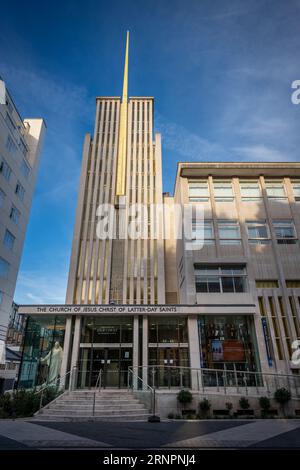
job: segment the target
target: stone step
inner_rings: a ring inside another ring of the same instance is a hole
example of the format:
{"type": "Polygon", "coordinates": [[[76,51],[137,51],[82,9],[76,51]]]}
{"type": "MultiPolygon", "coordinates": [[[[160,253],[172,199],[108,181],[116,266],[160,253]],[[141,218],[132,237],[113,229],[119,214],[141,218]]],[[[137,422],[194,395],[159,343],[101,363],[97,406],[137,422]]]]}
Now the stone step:
{"type": "MultiPolygon", "coordinates": [[[[113,416],[117,415],[124,416],[129,416],[139,414],[147,414],[146,408],[137,408],[139,409],[125,410],[95,410],[95,416],[113,416]]],[[[79,410],[75,411],[67,409],[63,410],[52,409],[47,409],[45,410],[41,410],[40,415],[47,415],[51,416],[55,415],[60,414],[64,416],[68,415],[75,416],[93,416],[92,410],[85,410],[87,411],[79,410]]]]}
{"type": "MultiPolygon", "coordinates": [[[[51,404],[51,402],[47,408],[48,409],[54,408],[57,409],[66,409],[75,410],[79,408],[83,410],[88,410],[92,408],[93,407],[93,403],[89,404],[86,404],[79,407],[74,404],[62,403],[55,403],[51,404]]],[[[123,410],[130,409],[136,409],[139,407],[143,407],[143,405],[139,404],[140,403],[134,404],[129,403],[111,406],[104,405],[101,403],[97,403],[96,401],[95,406],[95,408],[98,409],[125,409],[123,410]]]]}
{"type": "Polygon", "coordinates": [[[127,416],[100,416],[102,417],[96,416],[79,416],[65,415],[63,416],[59,414],[57,415],[39,415],[31,419],[37,421],[64,422],[81,422],[96,421],[121,422],[125,421],[127,422],[136,421],[140,421],[145,422],[148,420],[149,414],[145,414],[133,415],[129,417],[127,416]]]}

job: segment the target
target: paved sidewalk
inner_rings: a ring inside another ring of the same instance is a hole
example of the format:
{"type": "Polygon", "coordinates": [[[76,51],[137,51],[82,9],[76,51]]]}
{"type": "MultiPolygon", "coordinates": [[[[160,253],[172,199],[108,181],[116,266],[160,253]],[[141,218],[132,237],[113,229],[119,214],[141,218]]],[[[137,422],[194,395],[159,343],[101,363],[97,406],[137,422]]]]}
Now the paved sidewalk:
{"type": "Polygon", "coordinates": [[[299,447],[300,445],[300,420],[282,420],[278,421],[272,420],[261,420],[233,428],[203,435],[192,438],[174,442],[168,444],[164,447],[183,448],[229,447],[250,447],[263,441],[288,432],[299,429],[299,447]]]}
{"type": "Polygon", "coordinates": [[[110,445],[99,441],[96,441],[83,437],[42,426],[25,421],[19,420],[0,420],[0,436],[16,441],[21,444],[31,448],[67,448],[74,447],[78,448],[103,447],[110,447],[110,445]]]}

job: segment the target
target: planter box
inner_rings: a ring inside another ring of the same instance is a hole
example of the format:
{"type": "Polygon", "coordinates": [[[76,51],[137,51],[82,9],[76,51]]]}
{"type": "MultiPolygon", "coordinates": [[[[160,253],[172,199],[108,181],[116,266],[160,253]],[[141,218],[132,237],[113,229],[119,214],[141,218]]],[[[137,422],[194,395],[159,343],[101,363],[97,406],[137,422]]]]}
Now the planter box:
{"type": "Polygon", "coordinates": [[[228,409],[214,409],[213,411],[213,415],[216,416],[223,416],[227,417],[231,414],[230,413],[228,409]]]}
{"type": "Polygon", "coordinates": [[[234,414],[238,417],[241,416],[246,417],[250,416],[250,417],[254,416],[254,410],[252,409],[249,409],[245,410],[236,410],[238,411],[234,414]]]}

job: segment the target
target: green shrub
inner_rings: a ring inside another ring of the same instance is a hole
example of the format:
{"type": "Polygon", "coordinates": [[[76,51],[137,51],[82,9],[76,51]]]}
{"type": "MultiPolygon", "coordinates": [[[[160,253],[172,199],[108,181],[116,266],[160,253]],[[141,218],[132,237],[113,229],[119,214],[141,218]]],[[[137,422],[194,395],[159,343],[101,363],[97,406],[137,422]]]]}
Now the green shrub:
{"type": "Polygon", "coordinates": [[[177,398],[178,402],[182,404],[191,403],[193,398],[192,393],[188,390],[182,390],[177,394],[177,398]]]}
{"type": "MultiPolygon", "coordinates": [[[[7,393],[1,396],[0,397],[0,418],[9,418],[30,417],[34,415],[38,410],[40,406],[41,395],[34,390],[24,390],[20,389],[15,391],[11,394],[7,393]]],[[[53,388],[44,390],[42,402],[42,406],[44,406],[58,396],[57,389],[53,388]]]]}
{"type": "Polygon", "coordinates": [[[283,388],[280,388],[276,390],[274,394],[274,398],[278,404],[279,403],[282,407],[283,406],[290,401],[291,397],[291,393],[287,389],[283,388]]]}
{"type": "Polygon", "coordinates": [[[167,416],[168,419],[174,419],[174,413],[169,413],[167,416]]]}
{"type": "Polygon", "coordinates": [[[209,411],[211,407],[211,404],[207,398],[205,398],[199,402],[199,413],[201,417],[207,417],[209,411]]]}
{"type": "Polygon", "coordinates": [[[245,397],[241,397],[239,401],[239,406],[240,404],[241,409],[246,410],[248,410],[250,407],[249,400],[245,397]]]}
{"type": "Polygon", "coordinates": [[[230,413],[233,408],[233,404],[230,402],[226,402],[225,404],[226,408],[229,412],[230,413]]]}
{"type": "Polygon", "coordinates": [[[266,412],[271,409],[271,404],[270,399],[266,396],[262,396],[261,398],[260,396],[259,402],[261,409],[265,412],[266,412]]]}

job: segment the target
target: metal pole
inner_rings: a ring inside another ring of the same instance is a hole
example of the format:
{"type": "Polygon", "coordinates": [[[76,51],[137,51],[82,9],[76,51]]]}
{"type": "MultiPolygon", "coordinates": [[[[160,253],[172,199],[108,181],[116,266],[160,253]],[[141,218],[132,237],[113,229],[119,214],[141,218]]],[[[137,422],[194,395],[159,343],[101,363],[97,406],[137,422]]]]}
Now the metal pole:
{"type": "Polygon", "coordinates": [[[94,417],[95,413],[95,407],[96,395],[96,391],[95,389],[93,396],[93,410],[92,414],[94,417]]]}

